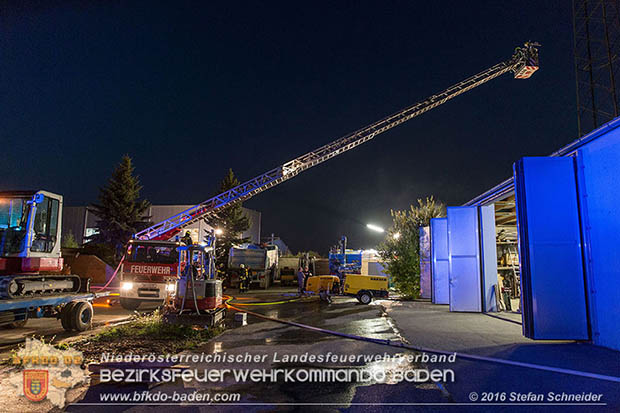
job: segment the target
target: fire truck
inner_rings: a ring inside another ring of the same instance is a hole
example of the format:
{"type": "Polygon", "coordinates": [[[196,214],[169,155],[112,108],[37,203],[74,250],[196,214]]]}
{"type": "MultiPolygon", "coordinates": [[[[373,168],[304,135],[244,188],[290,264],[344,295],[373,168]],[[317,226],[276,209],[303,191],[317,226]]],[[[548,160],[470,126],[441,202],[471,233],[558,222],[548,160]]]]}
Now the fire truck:
{"type": "Polygon", "coordinates": [[[168,296],[175,293],[177,277],[180,265],[185,264],[179,262],[179,248],[183,243],[175,241],[158,241],[138,240],[132,239],[129,243],[126,254],[120,269],[120,303],[123,308],[130,310],[136,310],[140,308],[152,308],[162,305],[168,296]]]}

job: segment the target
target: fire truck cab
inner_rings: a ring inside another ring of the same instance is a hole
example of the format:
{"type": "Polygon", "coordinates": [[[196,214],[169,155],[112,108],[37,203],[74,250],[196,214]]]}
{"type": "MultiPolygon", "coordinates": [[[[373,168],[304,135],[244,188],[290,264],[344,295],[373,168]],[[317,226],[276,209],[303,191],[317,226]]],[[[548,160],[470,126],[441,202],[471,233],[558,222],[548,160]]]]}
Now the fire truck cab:
{"type": "Polygon", "coordinates": [[[126,256],[120,271],[120,302],[123,308],[130,310],[135,310],[141,307],[151,308],[163,305],[168,296],[175,295],[179,265],[179,252],[177,248],[184,244],[180,242],[170,241],[158,241],[130,240],[126,256]]]}

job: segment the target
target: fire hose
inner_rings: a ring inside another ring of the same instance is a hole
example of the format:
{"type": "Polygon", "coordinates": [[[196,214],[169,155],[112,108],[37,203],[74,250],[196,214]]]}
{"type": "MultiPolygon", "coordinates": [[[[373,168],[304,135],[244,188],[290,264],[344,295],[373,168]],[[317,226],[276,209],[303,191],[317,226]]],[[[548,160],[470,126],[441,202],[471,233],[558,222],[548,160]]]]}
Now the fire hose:
{"type": "Polygon", "coordinates": [[[120,268],[123,263],[126,256],[126,254],[124,254],[118,264],[114,272],[108,281],[104,286],[100,287],[93,287],[93,289],[102,290],[106,289],[109,285],[115,278],[120,268]]]}

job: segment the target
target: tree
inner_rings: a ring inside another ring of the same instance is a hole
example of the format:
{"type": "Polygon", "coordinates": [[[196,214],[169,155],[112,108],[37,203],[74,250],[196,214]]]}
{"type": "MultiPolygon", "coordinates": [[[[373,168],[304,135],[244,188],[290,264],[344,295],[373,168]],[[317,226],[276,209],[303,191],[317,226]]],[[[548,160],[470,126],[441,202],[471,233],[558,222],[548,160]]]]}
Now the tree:
{"type": "Polygon", "coordinates": [[[423,201],[419,198],[417,206],[411,205],[409,210],[401,211],[390,211],[393,221],[392,225],[387,231],[385,240],[379,245],[379,253],[386,266],[386,272],[391,276],[396,288],[405,299],[419,298],[420,292],[420,270],[419,231],[420,227],[429,226],[431,218],[445,216],[445,205],[440,202],[436,202],[432,196],[423,201]]]}
{"type": "Polygon", "coordinates": [[[90,242],[97,244],[102,244],[115,249],[119,253],[135,232],[145,228],[148,224],[150,217],[145,217],[145,213],[151,204],[146,200],[140,200],[141,187],[138,176],[134,176],[134,168],[132,164],[132,160],[128,155],[124,155],[112,174],[106,185],[100,189],[98,204],[91,204],[91,210],[97,217],[98,233],[88,238],[90,242]]]}
{"type": "Polygon", "coordinates": [[[63,236],[61,242],[61,247],[64,248],[78,248],[79,246],[75,239],[73,232],[70,230],[65,234],[63,236]]]}
{"type": "MultiPolygon", "coordinates": [[[[248,217],[244,215],[243,209],[241,203],[236,203],[217,212],[213,217],[208,219],[208,224],[214,228],[223,230],[222,234],[218,236],[216,244],[216,264],[223,264],[225,269],[227,267],[229,251],[232,246],[248,242],[250,238],[243,238],[242,233],[248,230],[250,226],[250,221],[248,217]]],[[[223,193],[241,184],[234,174],[233,170],[230,168],[227,174],[222,181],[219,188],[219,193],[223,193]]]]}

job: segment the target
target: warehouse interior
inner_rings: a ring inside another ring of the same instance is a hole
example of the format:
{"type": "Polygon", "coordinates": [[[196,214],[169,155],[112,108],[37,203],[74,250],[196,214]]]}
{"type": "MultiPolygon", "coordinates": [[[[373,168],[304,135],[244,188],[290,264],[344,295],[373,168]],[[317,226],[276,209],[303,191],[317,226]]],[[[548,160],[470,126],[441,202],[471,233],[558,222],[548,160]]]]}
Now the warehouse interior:
{"type": "Polygon", "coordinates": [[[498,281],[496,295],[499,311],[520,311],[520,274],[518,244],[518,240],[517,219],[514,192],[499,200],[494,203],[495,211],[495,219],[498,281]]]}

